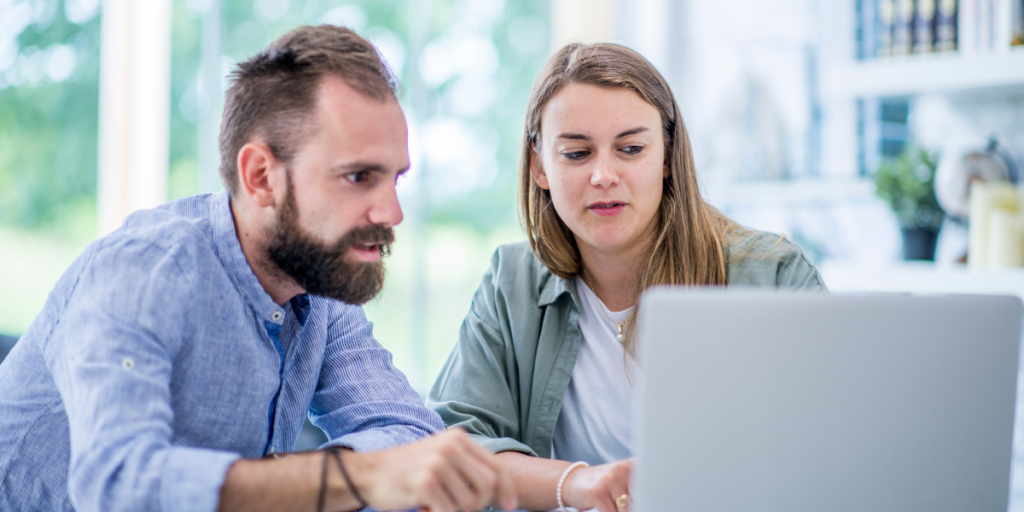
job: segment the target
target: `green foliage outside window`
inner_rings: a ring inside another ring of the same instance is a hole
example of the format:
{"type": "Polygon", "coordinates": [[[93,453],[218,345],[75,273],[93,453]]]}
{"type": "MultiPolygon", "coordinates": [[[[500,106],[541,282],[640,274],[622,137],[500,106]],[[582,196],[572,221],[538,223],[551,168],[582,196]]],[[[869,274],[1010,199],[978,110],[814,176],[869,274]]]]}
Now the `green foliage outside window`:
{"type": "MultiPolygon", "coordinates": [[[[403,82],[402,102],[419,147],[411,149],[424,163],[399,182],[399,194],[408,220],[398,227],[396,248],[388,263],[388,280],[382,295],[365,308],[378,340],[395,354],[395,362],[419,389],[429,384],[449,353],[472,296],[497,244],[523,239],[516,217],[515,186],[523,117],[530,88],[548,54],[549,4],[548,0],[219,0],[172,0],[169,199],[215,190],[218,179],[209,180],[210,164],[200,162],[203,126],[215,126],[220,112],[205,110],[201,81],[204,24],[213,5],[220,5],[219,68],[223,76],[234,63],[249,57],[294,26],[326,22],[348,24],[379,46],[403,82]],[[413,15],[425,6],[425,16],[413,15]]],[[[0,333],[18,335],[30,324],[58,277],[96,234],[97,151],[101,0],[0,0],[0,333]]]]}
{"type": "Polygon", "coordinates": [[[16,46],[5,48],[6,56],[0,54],[0,223],[36,229],[73,226],[81,227],[80,216],[85,212],[85,231],[94,232],[91,217],[95,208],[97,153],[99,47],[99,16],[77,24],[68,20],[64,3],[53,1],[49,7],[38,7],[48,2],[20,2],[11,7],[1,16],[8,16],[5,26],[18,28],[18,21],[28,22],[16,36],[16,46]]]}
{"type": "MultiPolygon", "coordinates": [[[[280,2],[241,0],[222,0],[222,67],[225,72],[232,63],[248,58],[289,29],[302,24],[346,23],[381,47],[402,82],[402,101],[411,123],[427,128],[440,125],[428,139],[429,143],[448,146],[451,152],[483,153],[494,162],[494,168],[481,170],[490,176],[477,181],[476,186],[452,189],[451,181],[467,182],[465,174],[452,173],[446,162],[428,164],[431,184],[430,202],[430,222],[469,226],[481,233],[516,222],[515,181],[523,117],[530,88],[547,55],[548,15],[549,5],[546,0],[505,1],[501,0],[429,0],[426,21],[413,19],[417,0],[363,0],[340,2],[324,0],[280,2]],[[493,57],[493,71],[477,74],[471,69],[449,69],[431,73],[429,62],[460,60],[458,41],[471,41],[493,57]],[[425,25],[426,45],[418,67],[427,80],[412,76],[412,31],[422,21],[425,25]],[[463,92],[473,88],[486,90],[489,97],[480,109],[467,108],[463,92]],[[410,95],[417,83],[425,87],[425,111],[418,112],[410,95]],[[456,138],[444,139],[445,127],[462,127],[452,134],[481,135],[476,142],[456,138]]],[[[199,191],[195,98],[199,72],[202,12],[188,8],[188,2],[175,2],[172,108],[171,195],[187,195],[199,191]]]]}
{"type": "MultiPolygon", "coordinates": [[[[31,20],[16,34],[15,61],[0,71],[0,222],[4,224],[42,230],[65,224],[66,219],[94,208],[96,194],[100,16],[98,12],[86,20],[69,21],[67,13],[89,0],[9,0],[15,5],[4,14],[27,12],[31,20]]],[[[466,9],[476,4],[487,4],[500,12],[487,28],[488,41],[495,48],[496,68],[485,84],[496,88],[488,104],[477,112],[456,114],[461,76],[457,72],[427,85],[427,112],[417,113],[421,120],[442,117],[455,117],[473,132],[486,134],[495,161],[494,177],[472,190],[457,191],[433,202],[433,217],[439,222],[468,224],[482,231],[514,221],[514,182],[522,118],[529,89],[547,51],[546,32],[547,2],[540,0],[513,2],[478,2],[437,0],[429,2],[428,45],[466,27],[462,23],[466,9]]],[[[302,23],[316,23],[340,8],[356,7],[363,17],[361,33],[382,36],[402,45],[407,57],[413,0],[386,0],[339,2],[320,0],[275,2],[260,0],[222,0],[222,48],[226,64],[248,57],[285,31],[302,23]],[[260,19],[260,7],[281,13],[275,20],[260,19]]],[[[192,115],[200,56],[201,20],[194,15],[200,0],[173,1],[171,140],[171,195],[175,197],[199,192],[196,118],[192,115]]],[[[399,69],[403,84],[409,84],[408,64],[399,69]]],[[[446,168],[431,171],[438,180],[445,180],[446,168]]],[[[450,140],[450,145],[459,146],[462,141],[450,140]]]]}

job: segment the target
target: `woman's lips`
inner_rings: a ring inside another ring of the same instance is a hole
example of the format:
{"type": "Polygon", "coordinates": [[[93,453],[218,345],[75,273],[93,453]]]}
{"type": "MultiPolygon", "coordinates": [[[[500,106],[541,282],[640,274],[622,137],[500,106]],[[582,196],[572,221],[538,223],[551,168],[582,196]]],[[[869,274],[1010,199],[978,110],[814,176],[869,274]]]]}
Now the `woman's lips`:
{"type": "Polygon", "coordinates": [[[612,216],[617,215],[623,211],[626,205],[625,203],[615,202],[609,202],[607,203],[596,203],[589,206],[587,209],[600,216],[612,216]]]}

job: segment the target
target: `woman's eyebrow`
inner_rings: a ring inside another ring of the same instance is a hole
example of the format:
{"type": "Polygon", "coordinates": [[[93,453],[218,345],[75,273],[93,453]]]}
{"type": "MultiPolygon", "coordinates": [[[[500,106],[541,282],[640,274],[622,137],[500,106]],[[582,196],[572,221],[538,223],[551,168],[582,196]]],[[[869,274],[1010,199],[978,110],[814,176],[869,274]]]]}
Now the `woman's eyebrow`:
{"type": "Polygon", "coordinates": [[[637,127],[622,132],[615,137],[615,139],[620,139],[632,135],[647,131],[650,129],[646,127],[637,127]]]}
{"type": "Polygon", "coordinates": [[[555,138],[562,139],[581,140],[588,141],[592,139],[588,135],[582,134],[566,133],[562,133],[555,138]]]}
{"type": "MultiPolygon", "coordinates": [[[[590,141],[591,137],[585,134],[571,133],[562,133],[555,138],[562,139],[579,140],[590,141]]],[[[615,137],[616,140],[619,139],[642,132],[649,131],[649,128],[645,127],[636,127],[622,132],[615,137]]]]}

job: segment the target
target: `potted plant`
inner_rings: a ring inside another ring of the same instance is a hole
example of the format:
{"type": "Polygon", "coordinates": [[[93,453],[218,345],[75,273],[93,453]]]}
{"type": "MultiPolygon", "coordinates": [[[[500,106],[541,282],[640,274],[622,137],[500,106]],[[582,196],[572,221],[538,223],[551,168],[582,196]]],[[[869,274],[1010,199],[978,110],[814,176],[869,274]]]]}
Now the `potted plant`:
{"type": "Polygon", "coordinates": [[[903,238],[903,257],[907,260],[923,260],[934,261],[936,242],[945,214],[937,200],[934,189],[934,179],[938,159],[937,155],[919,147],[909,145],[902,154],[894,158],[884,159],[874,174],[877,195],[888,203],[898,220],[903,238]]]}

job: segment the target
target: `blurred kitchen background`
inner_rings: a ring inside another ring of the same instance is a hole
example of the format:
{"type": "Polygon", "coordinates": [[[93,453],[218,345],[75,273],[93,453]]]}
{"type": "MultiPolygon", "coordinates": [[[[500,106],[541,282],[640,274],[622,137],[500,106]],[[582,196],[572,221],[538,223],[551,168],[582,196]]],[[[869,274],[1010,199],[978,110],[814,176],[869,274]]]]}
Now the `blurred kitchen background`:
{"type": "Polygon", "coordinates": [[[942,291],[1024,294],[1024,219],[1016,185],[1024,159],[1024,0],[352,0],[0,0],[0,335],[0,356],[30,324],[55,281],[86,244],[116,227],[128,212],[188,195],[220,190],[216,141],[225,77],[232,66],[296,25],[328,23],[351,26],[376,44],[402,81],[402,101],[410,122],[413,168],[398,186],[407,220],[399,227],[384,293],[365,308],[379,340],[421,393],[426,392],[450,351],[473,294],[497,244],[524,239],[517,217],[515,184],[523,114],[533,80],[552,51],[570,40],[619,42],[638,50],[656,65],[671,83],[687,123],[706,197],[734,219],[750,227],[787,234],[820,266],[832,290],[942,291]],[[985,199],[969,203],[970,184],[984,181],[985,199]]]}

